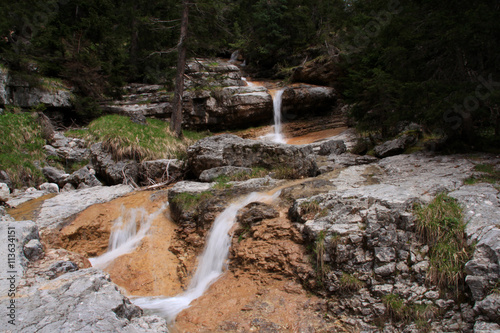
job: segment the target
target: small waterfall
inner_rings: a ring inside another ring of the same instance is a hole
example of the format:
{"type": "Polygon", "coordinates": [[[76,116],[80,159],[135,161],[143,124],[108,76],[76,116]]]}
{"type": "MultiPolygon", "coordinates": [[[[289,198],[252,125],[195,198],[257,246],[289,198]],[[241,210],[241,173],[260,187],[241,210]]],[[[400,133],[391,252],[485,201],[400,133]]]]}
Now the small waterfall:
{"type": "Polygon", "coordinates": [[[242,81],[244,81],[245,82],[247,86],[252,87],[256,86],[255,84],[249,81],[244,77],[241,77],[242,81]]]}
{"type": "Polygon", "coordinates": [[[287,143],[282,133],[281,111],[282,105],[282,96],[285,89],[280,89],[278,90],[269,90],[273,100],[274,126],[274,133],[268,134],[260,138],[267,140],[278,143],[287,143]]]}
{"type": "Polygon", "coordinates": [[[154,220],[167,209],[169,203],[165,203],[155,212],[149,215],[144,208],[137,208],[127,209],[123,206],[121,207],[122,215],[114,221],[111,232],[107,252],[98,257],[92,258],[89,259],[93,267],[104,268],[117,258],[125,254],[130,253],[137,247],[148,232],[154,220]]]}
{"type": "Polygon", "coordinates": [[[232,63],[236,62],[238,60],[239,54],[240,54],[238,50],[234,51],[231,55],[229,62],[232,63]]]}
{"type": "Polygon", "coordinates": [[[196,271],[186,291],[178,296],[169,298],[137,298],[132,300],[134,303],[142,308],[156,311],[167,318],[168,321],[173,321],[179,312],[189,307],[190,303],[197,298],[203,295],[210,285],[218,279],[222,274],[225,268],[231,242],[232,235],[229,233],[235,222],[238,210],[252,202],[259,201],[265,201],[269,202],[274,200],[279,196],[280,190],[272,195],[267,195],[259,193],[251,193],[242,200],[232,204],[223,211],[215,220],[207,240],[206,246],[202,254],[199,258],[199,263],[196,271]]]}

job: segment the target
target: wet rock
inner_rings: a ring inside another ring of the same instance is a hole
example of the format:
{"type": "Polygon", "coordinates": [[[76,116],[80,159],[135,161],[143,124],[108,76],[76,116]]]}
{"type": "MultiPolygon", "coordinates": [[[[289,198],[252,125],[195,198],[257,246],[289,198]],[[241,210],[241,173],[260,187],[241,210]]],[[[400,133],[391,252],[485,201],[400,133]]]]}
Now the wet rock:
{"type": "Polygon", "coordinates": [[[96,143],[90,147],[92,165],[95,167],[97,175],[109,185],[126,184],[137,184],[139,176],[139,166],[137,162],[132,160],[126,160],[114,161],[111,154],[107,152],[103,149],[102,143],[96,143]]]}
{"type": "Polygon", "coordinates": [[[249,175],[253,172],[251,168],[238,167],[232,166],[223,166],[205,170],[200,174],[199,179],[204,182],[210,182],[214,181],[217,177],[221,176],[225,176],[229,177],[237,175],[249,175]]]}
{"type": "Polygon", "coordinates": [[[40,239],[32,239],[25,245],[24,246],[24,254],[27,259],[31,261],[34,261],[40,259],[44,254],[43,246],[39,240],[40,239]]]}
{"type": "MultiPolygon", "coordinates": [[[[70,331],[89,332],[164,332],[168,331],[165,320],[158,317],[143,317],[141,309],[134,305],[124,296],[118,290],[117,286],[111,282],[108,277],[100,270],[89,268],[65,274],[40,286],[37,290],[16,300],[16,304],[22,310],[18,315],[16,328],[24,332],[66,332],[70,331]]],[[[8,299],[0,302],[5,307],[8,299]]]]}
{"type": "Polygon", "coordinates": [[[161,159],[159,160],[145,161],[140,164],[139,170],[140,178],[143,184],[147,184],[150,185],[152,180],[157,183],[164,181],[175,180],[182,179],[186,171],[186,167],[184,162],[180,160],[176,159],[161,159]]]}
{"type": "Polygon", "coordinates": [[[263,203],[255,202],[256,203],[251,203],[243,208],[238,212],[237,219],[238,222],[245,225],[252,225],[261,221],[265,219],[270,219],[275,218],[279,216],[279,212],[275,210],[272,206],[263,203]]]}
{"type": "Polygon", "coordinates": [[[188,148],[188,163],[190,168],[197,177],[205,170],[217,167],[226,166],[251,167],[262,167],[268,169],[281,169],[290,171],[290,178],[298,178],[311,176],[315,176],[317,171],[317,166],[315,161],[312,157],[312,148],[307,146],[292,146],[281,144],[275,144],[262,141],[248,140],[240,138],[234,135],[224,134],[203,139],[199,141],[194,145],[188,148]]]}
{"type": "Polygon", "coordinates": [[[340,140],[330,140],[325,142],[320,145],[319,155],[331,155],[329,154],[339,155],[345,153],[347,149],[345,144],[344,141],[340,140]]]}

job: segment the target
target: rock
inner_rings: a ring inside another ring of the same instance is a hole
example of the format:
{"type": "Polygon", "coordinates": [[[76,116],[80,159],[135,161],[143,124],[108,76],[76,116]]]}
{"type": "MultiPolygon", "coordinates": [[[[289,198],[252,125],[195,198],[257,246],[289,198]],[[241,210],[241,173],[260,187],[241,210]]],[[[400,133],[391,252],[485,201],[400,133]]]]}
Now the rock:
{"type": "Polygon", "coordinates": [[[336,92],[333,88],[329,87],[306,85],[293,85],[285,88],[282,98],[282,113],[284,119],[292,119],[299,117],[310,116],[311,113],[318,114],[323,114],[332,111],[336,104],[337,100],[336,92]]]}
{"type": "Polygon", "coordinates": [[[66,273],[71,272],[77,271],[79,269],[78,265],[71,261],[58,261],[50,266],[48,270],[49,271],[44,272],[49,279],[53,279],[58,277],[66,273]]]}
{"type": "Polygon", "coordinates": [[[76,189],[71,183],[66,183],[68,184],[65,184],[63,188],[62,187],[61,192],[67,192],[72,191],[76,189]]]}
{"type": "Polygon", "coordinates": [[[339,155],[345,153],[347,150],[345,143],[341,140],[330,140],[321,144],[320,147],[319,155],[331,155],[329,154],[339,155]]]}
{"type": "Polygon", "coordinates": [[[24,246],[24,254],[27,259],[31,261],[35,261],[43,257],[44,252],[43,247],[43,246],[39,240],[40,239],[32,239],[25,245],[24,246]]]}
{"type": "MultiPolygon", "coordinates": [[[[34,292],[15,300],[19,310],[16,320],[16,329],[21,332],[30,332],[51,333],[75,331],[85,332],[168,332],[165,320],[155,316],[149,317],[143,317],[142,310],[133,304],[119,292],[118,287],[110,281],[108,277],[101,271],[93,268],[89,268],[65,274],[44,284],[34,292]]],[[[7,306],[8,298],[0,301],[2,307],[7,306]]]]}
{"type": "Polygon", "coordinates": [[[254,202],[249,204],[243,208],[238,212],[236,219],[238,223],[250,226],[261,221],[265,219],[270,219],[275,218],[279,216],[279,212],[277,211],[270,205],[258,202],[254,202]]]}
{"type": "Polygon", "coordinates": [[[45,192],[48,193],[59,193],[59,187],[57,184],[53,183],[44,183],[39,186],[39,188],[40,190],[45,192]]]}
{"type": "Polygon", "coordinates": [[[188,164],[197,178],[205,170],[217,167],[226,166],[251,167],[262,167],[268,169],[290,171],[290,178],[296,178],[312,176],[316,175],[317,167],[315,160],[311,156],[313,148],[305,146],[291,146],[260,141],[242,139],[234,135],[226,134],[217,136],[208,137],[199,141],[194,145],[188,148],[188,164]]]}
{"type": "Polygon", "coordinates": [[[102,184],[95,176],[95,171],[86,166],[71,174],[66,180],[67,183],[70,183],[75,186],[78,187],[82,184],[84,184],[88,187],[102,186],[102,184]]]}
{"type": "Polygon", "coordinates": [[[481,321],[476,321],[474,325],[474,333],[500,333],[500,325],[496,323],[492,323],[481,321]]]}
{"type": "Polygon", "coordinates": [[[474,307],[474,310],[488,317],[491,321],[496,322],[500,322],[500,294],[496,292],[493,292],[481,301],[477,302],[474,307]]]}
{"type": "Polygon", "coordinates": [[[301,82],[329,86],[333,86],[339,79],[341,72],[337,57],[320,57],[295,68],[292,74],[291,81],[294,82],[301,82]]]}
{"type": "Polygon", "coordinates": [[[222,176],[226,176],[231,177],[239,174],[243,175],[245,174],[249,175],[253,172],[251,168],[238,167],[232,166],[225,166],[221,167],[218,167],[205,170],[200,174],[199,179],[204,182],[210,182],[214,181],[217,177],[222,176]]]}
{"type": "Polygon", "coordinates": [[[375,255],[375,258],[381,263],[388,263],[394,261],[396,257],[396,252],[394,248],[390,247],[375,247],[374,251],[375,255]]]}
{"type": "Polygon", "coordinates": [[[375,147],[374,150],[376,156],[382,158],[397,155],[402,153],[410,146],[415,143],[419,139],[415,135],[405,134],[395,139],[388,141],[382,144],[375,147]]]}
{"type": "MultiPolygon", "coordinates": [[[[25,255],[24,249],[28,243],[30,247],[34,246],[34,242],[29,242],[33,240],[39,240],[39,235],[37,226],[31,221],[7,221],[0,222],[0,233],[4,235],[4,239],[0,244],[0,255],[5,259],[0,262],[0,295],[7,296],[10,290],[18,286],[28,264],[28,259],[25,255]]],[[[10,298],[2,297],[8,301],[10,298]]],[[[8,327],[4,325],[3,327],[8,327]]]]}
{"type": "Polygon", "coordinates": [[[95,165],[96,173],[100,179],[104,180],[107,185],[128,184],[137,184],[139,176],[139,166],[136,161],[128,160],[122,160],[115,162],[112,157],[112,155],[104,150],[101,143],[96,143],[90,147],[92,165],[95,165]]]}
{"type": "Polygon", "coordinates": [[[47,166],[42,169],[42,172],[49,182],[58,184],[61,188],[67,181],[67,177],[71,176],[64,171],[56,168],[55,167],[47,166]]]}
{"type": "Polygon", "coordinates": [[[140,178],[143,184],[150,184],[148,180],[152,180],[158,183],[163,181],[172,180],[177,180],[182,179],[186,171],[186,167],[184,161],[176,159],[159,159],[161,160],[145,161],[140,164],[139,170],[140,178]]]}
{"type": "Polygon", "coordinates": [[[53,228],[57,229],[63,227],[67,221],[66,220],[73,215],[82,211],[88,207],[95,204],[107,202],[131,192],[133,188],[127,185],[117,185],[109,187],[95,187],[69,192],[62,193],[54,197],[44,201],[37,216],[36,221],[37,225],[41,228],[53,228]]]}
{"type": "Polygon", "coordinates": [[[0,183],[4,183],[5,184],[10,188],[14,187],[13,186],[12,182],[9,175],[4,170],[0,170],[0,183]]]}
{"type": "Polygon", "coordinates": [[[9,200],[10,194],[10,190],[8,185],[4,183],[0,183],[0,202],[6,202],[9,200]]]}

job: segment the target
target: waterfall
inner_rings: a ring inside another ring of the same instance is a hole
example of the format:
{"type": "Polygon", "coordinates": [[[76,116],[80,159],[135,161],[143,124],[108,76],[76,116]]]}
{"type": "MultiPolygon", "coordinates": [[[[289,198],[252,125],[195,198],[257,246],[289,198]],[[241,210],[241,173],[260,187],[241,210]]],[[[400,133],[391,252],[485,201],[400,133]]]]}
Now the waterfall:
{"type": "Polygon", "coordinates": [[[168,203],[164,203],[156,212],[150,214],[143,208],[138,208],[126,209],[123,205],[121,208],[121,216],[114,221],[111,232],[107,252],[98,257],[92,258],[89,259],[93,267],[104,268],[117,258],[125,254],[130,253],[137,247],[148,232],[154,220],[168,207],[168,203]]]}
{"type": "Polygon", "coordinates": [[[237,49],[236,51],[235,51],[231,54],[229,62],[232,63],[237,61],[238,60],[239,52],[237,49]]]}
{"type": "Polygon", "coordinates": [[[167,318],[168,321],[173,321],[179,312],[189,307],[190,303],[197,298],[203,295],[210,285],[218,279],[222,274],[225,268],[232,237],[230,231],[235,222],[238,210],[252,202],[259,201],[269,202],[276,199],[279,195],[280,191],[272,195],[267,195],[253,192],[243,199],[227,207],[215,220],[207,240],[206,246],[198,261],[199,263],[196,271],[186,291],[178,296],[169,298],[139,298],[133,299],[134,303],[142,308],[156,311],[167,318]]]}
{"type": "Polygon", "coordinates": [[[282,96],[285,89],[281,89],[277,90],[269,90],[273,100],[274,126],[274,132],[260,137],[265,140],[269,140],[273,142],[280,143],[287,143],[282,133],[281,111],[282,105],[282,96]]]}
{"type": "Polygon", "coordinates": [[[241,77],[242,81],[244,81],[245,82],[247,86],[252,87],[256,86],[255,84],[249,81],[244,77],[241,77]]]}

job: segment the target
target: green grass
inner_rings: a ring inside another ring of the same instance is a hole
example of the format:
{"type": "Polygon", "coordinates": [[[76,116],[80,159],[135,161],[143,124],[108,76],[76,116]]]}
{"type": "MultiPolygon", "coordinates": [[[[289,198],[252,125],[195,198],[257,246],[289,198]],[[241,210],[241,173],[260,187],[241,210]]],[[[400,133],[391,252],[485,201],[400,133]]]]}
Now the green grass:
{"type": "Polygon", "coordinates": [[[482,182],[489,183],[495,185],[500,185],[500,171],[496,169],[494,165],[485,163],[483,164],[479,164],[475,165],[474,170],[481,173],[478,175],[473,175],[464,180],[464,185],[471,185],[482,182]]]}
{"type": "Polygon", "coordinates": [[[315,200],[311,200],[313,201],[307,201],[300,203],[300,207],[303,211],[305,219],[310,220],[308,219],[312,219],[318,214],[320,215],[317,217],[323,217],[327,215],[329,211],[325,208],[321,209],[319,202],[315,200]]]}
{"type": "Polygon", "coordinates": [[[209,191],[205,191],[200,193],[195,194],[187,193],[181,193],[176,196],[172,199],[172,202],[178,205],[181,210],[190,210],[196,207],[199,203],[212,197],[213,197],[213,193],[209,191]]]}
{"type": "Polygon", "coordinates": [[[408,323],[415,322],[420,332],[425,332],[429,331],[429,320],[435,317],[437,310],[434,305],[418,304],[410,302],[405,302],[398,294],[389,294],[382,297],[382,301],[386,307],[386,314],[395,321],[408,323]]]}
{"type": "Polygon", "coordinates": [[[35,186],[45,180],[41,172],[35,165],[40,164],[45,160],[45,156],[43,148],[45,141],[42,137],[41,127],[37,121],[37,115],[29,113],[18,113],[20,114],[5,113],[0,116],[0,166],[2,170],[6,171],[12,181],[15,188],[23,186],[35,186]]]}
{"type": "Polygon", "coordinates": [[[355,276],[354,275],[343,272],[340,281],[340,288],[345,291],[357,291],[362,288],[364,287],[364,283],[355,276]]]}
{"type": "Polygon", "coordinates": [[[464,284],[465,273],[464,271],[465,263],[471,258],[473,250],[473,246],[468,245],[465,233],[465,223],[463,217],[463,211],[457,200],[441,192],[428,206],[416,206],[415,211],[417,218],[417,232],[420,238],[429,245],[430,266],[427,277],[428,281],[438,286],[445,291],[454,291],[457,297],[464,284]]]}
{"type": "Polygon", "coordinates": [[[132,122],[128,117],[116,115],[108,115],[98,118],[90,123],[87,130],[71,130],[66,133],[67,136],[84,138],[88,143],[97,142],[103,142],[104,147],[111,152],[116,160],[123,159],[133,159],[138,161],[171,158],[184,158],[186,154],[186,148],[207,134],[189,131],[183,131],[184,139],[179,139],[173,136],[169,129],[169,123],[155,119],[147,119],[147,126],[132,122]]]}

